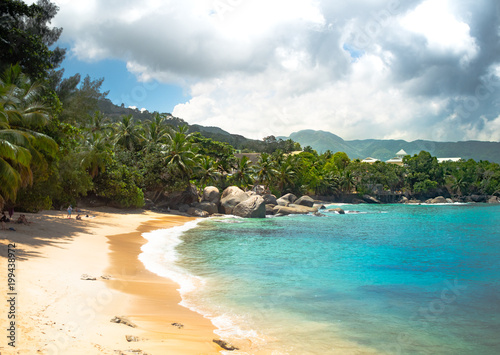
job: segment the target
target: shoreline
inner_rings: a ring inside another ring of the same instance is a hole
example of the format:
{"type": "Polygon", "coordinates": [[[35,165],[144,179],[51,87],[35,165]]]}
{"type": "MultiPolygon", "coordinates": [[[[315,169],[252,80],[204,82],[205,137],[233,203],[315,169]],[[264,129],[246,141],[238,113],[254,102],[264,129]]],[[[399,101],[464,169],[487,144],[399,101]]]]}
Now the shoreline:
{"type": "Polygon", "coordinates": [[[210,320],[180,304],[182,300],[177,283],[167,278],[158,275],[148,270],[138,256],[142,253],[141,247],[148,242],[141,234],[161,229],[168,229],[176,226],[180,226],[196,219],[191,217],[177,216],[168,216],[153,219],[141,224],[135,232],[118,235],[108,236],[110,265],[105,271],[114,277],[106,282],[108,287],[127,294],[131,297],[127,313],[130,320],[137,325],[149,340],[147,351],[160,354],[166,350],[181,354],[219,354],[218,347],[211,341],[218,336],[212,332],[216,329],[210,320]],[[168,228],[164,225],[168,221],[168,228]]]}
{"type": "MultiPolygon", "coordinates": [[[[99,208],[88,212],[91,216],[80,221],[65,218],[66,213],[59,211],[46,211],[36,214],[26,214],[28,220],[34,223],[29,225],[7,224],[17,231],[0,231],[0,261],[3,269],[0,273],[0,290],[5,296],[8,290],[7,271],[7,244],[15,243],[16,267],[15,289],[16,293],[15,348],[8,345],[6,335],[0,343],[0,353],[17,354],[47,353],[52,354],[116,354],[116,350],[124,352],[131,349],[143,351],[135,353],[161,354],[165,353],[186,354],[218,354],[222,349],[211,340],[219,338],[213,331],[217,328],[207,318],[180,305],[181,298],[177,283],[148,271],[138,257],[141,252],[141,246],[148,241],[141,236],[145,232],[181,225],[194,218],[169,214],[169,215],[140,210],[124,211],[111,208],[99,208]],[[128,318],[137,328],[110,322],[115,316],[128,318]],[[136,337],[139,342],[128,342],[126,336],[136,337]],[[81,275],[86,275],[97,280],[84,280],[81,275]],[[176,327],[171,323],[179,323],[184,327],[176,327]]],[[[7,336],[8,307],[2,307],[0,312],[1,326],[7,336]]]]}

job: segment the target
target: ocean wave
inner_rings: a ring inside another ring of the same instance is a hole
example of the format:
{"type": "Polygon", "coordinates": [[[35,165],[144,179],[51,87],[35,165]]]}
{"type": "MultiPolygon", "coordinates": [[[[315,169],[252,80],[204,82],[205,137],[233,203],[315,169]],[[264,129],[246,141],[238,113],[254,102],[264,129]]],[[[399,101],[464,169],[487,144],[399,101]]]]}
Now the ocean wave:
{"type": "Polygon", "coordinates": [[[178,258],[176,247],[182,243],[181,235],[185,232],[196,227],[202,220],[200,219],[183,224],[185,225],[164,229],[155,230],[155,231],[141,234],[148,242],[144,244],[141,248],[142,253],[139,255],[139,259],[148,270],[162,277],[168,278],[179,284],[181,294],[192,291],[204,283],[202,278],[192,275],[182,268],[176,265],[178,258]]]}
{"type": "MultiPolygon", "coordinates": [[[[147,270],[176,282],[179,286],[178,290],[181,296],[181,300],[180,305],[197,313],[210,320],[218,330],[213,331],[223,339],[232,340],[242,340],[249,341],[255,345],[261,345],[267,342],[257,331],[251,329],[247,330],[242,329],[238,324],[245,324],[246,322],[236,315],[230,315],[221,311],[215,312],[198,300],[194,292],[203,288],[207,282],[204,278],[193,275],[183,268],[177,265],[180,256],[175,248],[183,242],[181,237],[186,231],[196,228],[203,219],[199,219],[183,224],[185,225],[165,229],[161,229],[141,234],[148,241],[141,248],[142,253],[139,256],[139,260],[143,263],[147,270]]],[[[228,216],[228,218],[222,218],[218,220],[212,219],[212,221],[227,223],[241,223],[240,218],[235,216],[228,216]]],[[[238,354],[246,354],[243,352],[235,352],[238,354]]]]}

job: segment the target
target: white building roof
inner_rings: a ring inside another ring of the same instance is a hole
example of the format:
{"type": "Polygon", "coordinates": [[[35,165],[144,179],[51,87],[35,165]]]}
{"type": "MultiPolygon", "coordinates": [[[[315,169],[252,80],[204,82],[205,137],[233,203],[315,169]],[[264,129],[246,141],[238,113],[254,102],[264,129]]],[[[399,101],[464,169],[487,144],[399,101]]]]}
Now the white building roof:
{"type": "Polygon", "coordinates": [[[377,161],[381,161],[380,160],[375,158],[369,157],[366,158],[361,161],[364,162],[369,163],[373,163],[377,161]]]}
{"type": "Polygon", "coordinates": [[[455,157],[451,158],[437,158],[439,164],[440,163],[447,161],[456,162],[457,162],[461,160],[461,158],[459,157],[455,157]]]}
{"type": "Polygon", "coordinates": [[[408,155],[402,148],[400,151],[396,153],[396,156],[404,156],[408,155]]]}

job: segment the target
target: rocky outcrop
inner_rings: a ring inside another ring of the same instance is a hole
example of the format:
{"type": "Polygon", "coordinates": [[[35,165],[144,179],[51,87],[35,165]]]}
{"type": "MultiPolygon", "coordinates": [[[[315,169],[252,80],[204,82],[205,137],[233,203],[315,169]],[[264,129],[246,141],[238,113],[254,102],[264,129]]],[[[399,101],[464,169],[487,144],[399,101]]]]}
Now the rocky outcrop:
{"type": "Polygon", "coordinates": [[[170,194],[166,197],[166,201],[156,207],[160,208],[164,208],[179,209],[179,206],[186,204],[189,205],[198,202],[199,198],[198,199],[198,194],[196,186],[190,184],[184,191],[180,192],[175,192],[170,194]]]}
{"type": "Polygon", "coordinates": [[[183,213],[187,212],[190,207],[188,204],[183,204],[178,207],[179,212],[183,212],[183,213]]]}
{"type": "Polygon", "coordinates": [[[231,213],[237,216],[245,218],[265,218],[266,214],[266,208],[264,199],[258,195],[254,195],[236,205],[231,213]]]}
{"type": "Polygon", "coordinates": [[[230,186],[223,191],[221,198],[221,205],[223,210],[225,214],[232,214],[235,206],[249,198],[249,197],[244,191],[239,188],[235,186],[230,186]]]}
{"type": "Polygon", "coordinates": [[[201,210],[205,211],[210,215],[212,215],[218,213],[218,207],[216,203],[204,201],[198,204],[197,203],[197,208],[201,209],[201,210]]]}
{"type": "Polygon", "coordinates": [[[499,201],[497,197],[496,196],[492,196],[488,199],[488,203],[499,203],[499,201]]]}
{"type": "Polygon", "coordinates": [[[209,186],[204,189],[202,197],[202,202],[208,202],[213,203],[217,205],[220,201],[221,195],[217,187],[211,186],[209,186]]]}
{"type": "Polygon", "coordinates": [[[310,197],[306,195],[303,196],[293,202],[294,204],[303,206],[312,207],[314,206],[314,200],[310,197]]]}
{"type": "Polygon", "coordinates": [[[327,210],[330,212],[334,212],[340,214],[345,214],[345,211],[341,208],[335,208],[327,210]]]}
{"type": "Polygon", "coordinates": [[[256,195],[258,194],[254,191],[246,191],[245,194],[249,197],[256,195]]]}
{"type": "Polygon", "coordinates": [[[297,199],[298,198],[294,195],[290,193],[278,198],[277,200],[277,204],[281,206],[287,206],[290,204],[294,203],[297,199]]]}
{"type": "Polygon", "coordinates": [[[482,202],[486,202],[489,200],[489,196],[487,195],[472,195],[468,197],[467,202],[478,202],[476,203],[482,202]]]}
{"type": "Polygon", "coordinates": [[[187,210],[187,214],[194,217],[208,217],[209,215],[209,213],[208,212],[201,209],[199,208],[191,207],[187,210]]]}
{"type": "Polygon", "coordinates": [[[264,185],[255,185],[252,190],[252,191],[261,196],[265,194],[267,189],[266,188],[264,185]]]}
{"type": "Polygon", "coordinates": [[[363,199],[366,203],[375,204],[381,204],[381,202],[375,198],[369,195],[363,195],[363,199]]]}
{"type": "Polygon", "coordinates": [[[266,195],[262,195],[266,204],[277,205],[277,199],[275,195],[269,194],[264,194],[266,195]]]}
{"type": "Polygon", "coordinates": [[[266,215],[274,215],[274,210],[273,210],[276,205],[274,204],[267,204],[265,205],[266,211],[266,215]]]}
{"type": "Polygon", "coordinates": [[[318,209],[316,208],[304,206],[291,204],[292,205],[284,206],[278,205],[273,208],[273,211],[275,215],[280,215],[299,214],[305,214],[318,212],[318,209]]]}
{"type": "Polygon", "coordinates": [[[441,204],[448,203],[446,199],[442,196],[438,196],[438,197],[426,200],[425,203],[432,204],[441,204]]]}

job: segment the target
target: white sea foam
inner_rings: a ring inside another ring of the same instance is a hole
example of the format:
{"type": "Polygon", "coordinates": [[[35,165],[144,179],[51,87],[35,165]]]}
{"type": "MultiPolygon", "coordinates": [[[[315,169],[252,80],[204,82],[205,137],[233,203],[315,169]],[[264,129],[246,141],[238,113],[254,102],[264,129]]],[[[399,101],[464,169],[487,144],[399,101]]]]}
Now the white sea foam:
{"type": "MultiPolygon", "coordinates": [[[[207,307],[201,304],[188,295],[193,291],[202,289],[206,284],[206,280],[200,277],[191,274],[177,264],[179,256],[175,248],[183,242],[181,238],[182,234],[191,229],[196,227],[203,220],[199,219],[180,226],[164,229],[157,230],[141,235],[149,241],[140,248],[142,252],[139,256],[139,260],[143,263],[148,270],[162,277],[170,279],[179,284],[179,291],[182,299],[180,305],[200,314],[211,321],[217,329],[215,333],[223,339],[234,340],[248,339],[254,344],[261,344],[265,343],[265,339],[254,330],[245,330],[236,324],[245,324],[246,322],[235,315],[223,314],[216,314],[207,307]]],[[[240,223],[239,217],[233,216],[227,216],[229,218],[217,219],[217,222],[232,223],[240,223]]],[[[244,354],[242,351],[237,353],[244,354]]]]}
{"type": "Polygon", "coordinates": [[[204,283],[203,279],[190,274],[180,267],[175,264],[178,259],[176,248],[182,242],[181,235],[188,230],[196,227],[201,220],[196,220],[183,224],[185,225],[164,229],[157,230],[141,235],[149,241],[141,247],[142,252],[139,256],[139,260],[143,263],[148,270],[162,277],[168,278],[179,284],[179,290],[181,295],[195,289],[204,283]]]}

